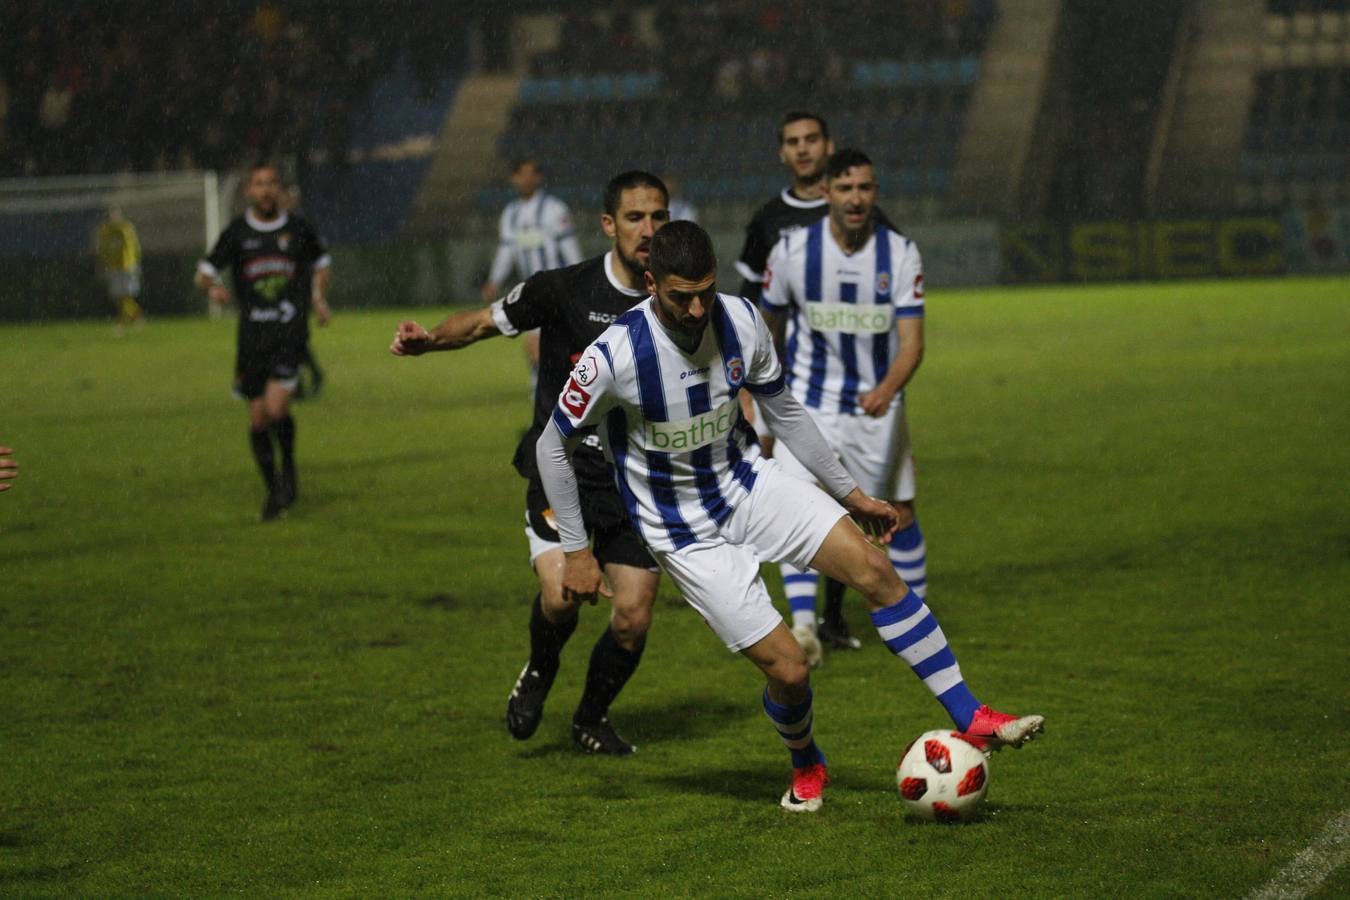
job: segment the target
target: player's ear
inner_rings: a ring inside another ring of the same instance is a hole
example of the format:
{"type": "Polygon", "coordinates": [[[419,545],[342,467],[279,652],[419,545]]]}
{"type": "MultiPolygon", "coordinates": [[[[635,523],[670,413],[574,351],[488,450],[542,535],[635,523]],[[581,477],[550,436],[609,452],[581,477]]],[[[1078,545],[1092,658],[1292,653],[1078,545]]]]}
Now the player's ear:
{"type": "Polygon", "coordinates": [[[644,280],[646,289],[649,294],[656,294],[656,282],[651,272],[649,271],[644,271],[644,280]]]}
{"type": "Polygon", "coordinates": [[[607,213],[601,215],[601,221],[602,229],[606,236],[612,238],[616,237],[616,232],[615,221],[613,217],[607,213]]]}

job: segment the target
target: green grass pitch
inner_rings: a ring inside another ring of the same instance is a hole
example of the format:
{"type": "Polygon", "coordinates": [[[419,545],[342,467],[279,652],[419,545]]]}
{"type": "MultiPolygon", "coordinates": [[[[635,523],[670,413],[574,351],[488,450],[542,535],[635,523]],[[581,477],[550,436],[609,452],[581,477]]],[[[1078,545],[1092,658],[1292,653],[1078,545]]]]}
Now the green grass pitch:
{"type": "MultiPolygon", "coordinates": [[[[260,525],[261,486],[248,453],[244,409],[228,395],[233,323],[163,319],[122,340],[103,322],[1,327],[0,443],[14,446],[22,475],[0,499],[0,894],[15,896],[412,896],[1243,896],[1267,882],[1350,804],[1350,610],[1350,282],[1285,280],[932,293],[926,361],[909,395],[934,606],[976,694],[998,707],[1047,715],[1046,736],[992,760],[988,818],[960,828],[905,823],[892,769],[909,739],[948,720],[917,680],[880,646],[856,597],[847,606],[863,652],[831,655],[817,675],[817,733],[835,776],[821,814],[795,817],[778,809],[788,758],[759,706],[760,675],[727,651],[665,581],[643,666],[613,711],[640,753],[624,760],[585,758],[571,749],[568,725],[604,608],[585,609],[538,735],[517,744],[501,724],[505,698],[525,656],[532,577],[524,559],[523,486],[508,461],[529,412],[521,347],[504,340],[426,359],[396,360],[386,351],[399,311],[344,313],[315,342],[330,379],[322,399],[297,405],[302,499],[282,522],[260,525]]],[[[1318,897],[1350,893],[1345,866],[1320,885],[1318,897]]]]}

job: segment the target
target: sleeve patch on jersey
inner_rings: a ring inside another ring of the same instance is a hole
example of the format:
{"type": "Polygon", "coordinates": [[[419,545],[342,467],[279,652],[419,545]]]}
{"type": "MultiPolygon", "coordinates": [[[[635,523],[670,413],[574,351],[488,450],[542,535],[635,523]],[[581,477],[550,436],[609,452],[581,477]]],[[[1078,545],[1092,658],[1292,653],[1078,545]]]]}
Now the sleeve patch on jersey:
{"type": "Polygon", "coordinates": [[[577,363],[573,371],[572,376],[576,383],[581,386],[591,385],[599,375],[599,363],[593,355],[588,355],[577,363]]]}
{"type": "Polygon", "coordinates": [[[924,278],[923,274],[918,274],[915,279],[913,292],[916,298],[923,299],[924,297],[924,278]]]}
{"type": "Polygon", "coordinates": [[[560,402],[564,409],[574,418],[579,419],[583,417],[590,402],[592,396],[578,384],[575,377],[570,378],[560,398],[560,402]]]}
{"type": "Polygon", "coordinates": [[[744,382],[745,374],[745,370],[744,363],[741,357],[737,356],[727,360],[725,364],[726,368],[726,376],[729,383],[733,388],[737,388],[744,382]]]}
{"type": "Polygon", "coordinates": [[[503,300],[504,305],[509,305],[517,302],[522,294],[525,284],[524,282],[520,282],[513,287],[503,300]]]}

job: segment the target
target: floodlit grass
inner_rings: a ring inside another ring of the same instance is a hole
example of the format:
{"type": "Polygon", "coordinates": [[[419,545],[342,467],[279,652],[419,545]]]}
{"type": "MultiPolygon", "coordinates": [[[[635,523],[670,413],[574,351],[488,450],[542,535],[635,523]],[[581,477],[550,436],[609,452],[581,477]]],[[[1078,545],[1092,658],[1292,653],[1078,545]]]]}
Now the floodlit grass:
{"type": "MultiPolygon", "coordinates": [[[[397,311],[341,315],[315,345],[331,376],[323,398],[297,406],[302,499],[281,523],[258,524],[262,490],[248,453],[243,408],[228,395],[232,324],[166,320],[121,340],[102,322],[5,327],[0,442],[14,446],[23,474],[0,502],[0,669],[4,687],[0,790],[0,893],[11,895],[460,895],[993,896],[1240,896],[1263,884],[1350,803],[1347,774],[1350,546],[1350,285],[1341,279],[937,292],[929,299],[929,355],[910,395],[934,607],[978,696],[1006,709],[1046,713],[1049,733],[1026,750],[993,759],[988,818],[958,829],[904,823],[892,769],[908,739],[947,720],[911,673],[881,649],[857,601],[848,610],[865,651],[829,657],[817,676],[817,731],[836,778],[820,815],[792,817],[778,809],[788,759],[759,706],[760,676],[722,646],[665,582],[644,664],[613,712],[641,752],[618,761],[574,753],[567,728],[604,610],[586,609],[537,736],[514,743],[501,724],[505,698],[524,658],[533,579],[524,559],[523,486],[508,460],[529,412],[520,348],[505,341],[414,361],[386,354],[397,311]]],[[[1350,890],[1345,868],[1322,886],[1325,897],[1350,890]]]]}

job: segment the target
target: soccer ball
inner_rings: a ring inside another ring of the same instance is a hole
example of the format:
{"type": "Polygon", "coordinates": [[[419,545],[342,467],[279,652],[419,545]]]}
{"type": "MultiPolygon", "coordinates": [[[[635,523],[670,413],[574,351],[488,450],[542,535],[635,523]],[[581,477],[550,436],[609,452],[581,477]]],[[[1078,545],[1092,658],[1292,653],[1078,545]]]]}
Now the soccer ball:
{"type": "Polygon", "coordinates": [[[978,816],[986,794],[989,779],[987,761],[983,752],[955,731],[936,730],[924,733],[914,740],[901,757],[896,770],[896,779],[898,791],[909,813],[923,819],[951,823],[968,821],[978,816]]]}

